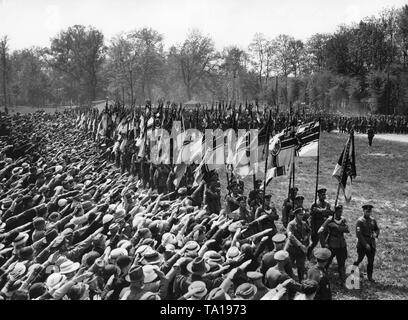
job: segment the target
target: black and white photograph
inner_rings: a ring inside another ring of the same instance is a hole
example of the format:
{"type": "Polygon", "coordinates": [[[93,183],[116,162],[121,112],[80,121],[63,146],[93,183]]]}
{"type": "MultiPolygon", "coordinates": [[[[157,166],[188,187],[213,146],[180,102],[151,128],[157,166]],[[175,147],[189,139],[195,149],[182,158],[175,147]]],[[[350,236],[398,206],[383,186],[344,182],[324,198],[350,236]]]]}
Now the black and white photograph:
{"type": "Polygon", "coordinates": [[[144,309],[155,317],[191,318],[255,316],[249,301],[259,300],[259,305],[274,306],[265,300],[408,300],[408,3],[403,0],[282,1],[272,0],[114,0],[0,0],[0,306],[11,300],[106,300],[100,306],[114,300],[157,300],[144,309]]]}

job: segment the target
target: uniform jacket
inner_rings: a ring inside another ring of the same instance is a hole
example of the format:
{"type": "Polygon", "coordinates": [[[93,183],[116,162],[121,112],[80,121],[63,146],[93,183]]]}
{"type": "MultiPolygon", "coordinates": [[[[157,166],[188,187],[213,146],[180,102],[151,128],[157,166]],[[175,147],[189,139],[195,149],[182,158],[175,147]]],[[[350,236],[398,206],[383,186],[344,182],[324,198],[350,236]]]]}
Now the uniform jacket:
{"type": "Polygon", "coordinates": [[[365,247],[367,243],[368,244],[373,248],[377,247],[376,246],[375,239],[375,235],[379,235],[379,229],[377,223],[375,219],[370,217],[366,218],[363,216],[358,219],[356,225],[356,233],[358,240],[357,246],[361,247],[365,247]]]}

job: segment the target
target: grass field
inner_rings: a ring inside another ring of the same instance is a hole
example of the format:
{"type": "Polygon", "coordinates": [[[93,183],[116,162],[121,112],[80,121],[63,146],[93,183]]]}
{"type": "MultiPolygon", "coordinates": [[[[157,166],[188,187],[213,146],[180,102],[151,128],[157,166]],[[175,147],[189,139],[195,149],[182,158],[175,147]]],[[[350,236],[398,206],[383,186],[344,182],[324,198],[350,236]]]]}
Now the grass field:
{"type": "MultiPolygon", "coordinates": [[[[334,295],[334,299],[408,299],[408,167],[408,144],[377,139],[374,138],[373,147],[369,148],[366,137],[355,137],[357,176],[353,184],[353,197],[350,203],[344,203],[344,196],[340,192],[339,203],[344,205],[344,215],[348,222],[350,229],[350,234],[346,235],[349,256],[345,265],[351,265],[356,258],[356,246],[355,225],[356,221],[362,214],[361,206],[368,201],[374,205],[373,216],[377,219],[381,232],[377,244],[377,251],[374,270],[374,276],[376,283],[372,284],[364,278],[360,283],[360,290],[347,290],[339,287],[336,283],[338,277],[336,261],[331,265],[331,272],[334,295]]],[[[336,180],[332,176],[333,169],[347,140],[347,134],[323,133],[321,137],[319,186],[327,188],[327,197],[333,208],[337,190],[336,180]]],[[[306,208],[310,208],[314,200],[316,164],[315,158],[297,158],[295,184],[299,189],[299,194],[305,197],[304,203],[306,208]]],[[[272,194],[272,198],[279,212],[288,191],[288,177],[279,177],[272,181],[266,191],[272,194]]],[[[244,179],[246,195],[252,187],[252,176],[244,179]]],[[[366,259],[360,266],[360,270],[365,271],[366,259]]],[[[278,229],[282,227],[279,220],[278,229]]],[[[225,190],[225,183],[221,190],[225,190]]],[[[222,181],[226,180],[221,175],[222,181]]]]}

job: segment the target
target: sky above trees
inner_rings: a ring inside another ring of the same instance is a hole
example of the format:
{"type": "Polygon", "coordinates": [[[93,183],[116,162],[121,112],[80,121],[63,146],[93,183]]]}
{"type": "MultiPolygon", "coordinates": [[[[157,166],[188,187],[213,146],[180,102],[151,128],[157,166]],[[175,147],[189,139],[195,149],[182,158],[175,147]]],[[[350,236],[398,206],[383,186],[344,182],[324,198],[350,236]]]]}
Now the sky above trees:
{"type": "Polygon", "coordinates": [[[362,18],[376,14],[383,9],[389,7],[400,7],[405,4],[406,0],[347,0],[337,1],[315,0],[288,0],[284,1],[274,0],[165,0],[69,0],[38,0],[34,1],[24,0],[0,0],[0,36],[7,34],[10,40],[9,46],[12,50],[35,46],[45,47],[50,45],[50,39],[57,33],[75,24],[92,25],[103,32],[106,40],[111,38],[122,32],[149,26],[164,35],[164,44],[166,49],[176,43],[182,43],[191,29],[199,29],[214,39],[216,49],[221,50],[224,46],[236,45],[245,49],[252,40],[254,33],[261,32],[268,37],[275,37],[280,34],[289,34],[304,41],[316,33],[330,33],[336,31],[339,25],[359,22],[362,18]]]}

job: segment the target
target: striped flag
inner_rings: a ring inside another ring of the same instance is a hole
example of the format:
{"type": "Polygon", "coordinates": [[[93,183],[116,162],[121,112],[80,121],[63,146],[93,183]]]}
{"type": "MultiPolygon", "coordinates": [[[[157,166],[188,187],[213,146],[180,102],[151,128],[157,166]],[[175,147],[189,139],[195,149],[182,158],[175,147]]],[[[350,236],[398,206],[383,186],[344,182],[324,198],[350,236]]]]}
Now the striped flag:
{"type": "Polygon", "coordinates": [[[249,131],[244,135],[239,137],[236,144],[236,148],[233,162],[234,170],[234,174],[239,175],[237,176],[243,177],[248,176],[250,173],[249,159],[247,156],[247,139],[249,136],[249,131]]]}
{"type": "Polygon", "coordinates": [[[290,168],[294,160],[295,150],[297,143],[296,138],[292,136],[290,129],[285,129],[280,133],[272,137],[269,143],[269,147],[270,157],[269,155],[270,162],[268,166],[269,168],[267,172],[266,179],[266,183],[269,184],[273,177],[281,176],[286,174],[290,168]]]}
{"type": "Polygon", "coordinates": [[[298,141],[298,145],[296,148],[296,156],[301,157],[318,157],[318,146],[320,135],[320,124],[318,120],[314,122],[307,123],[299,126],[296,133],[296,137],[298,141]]]}
{"type": "Polygon", "coordinates": [[[334,170],[333,175],[339,182],[340,187],[343,191],[346,202],[348,202],[351,200],[352,186],[352,182],[356,175],[355,149],[354,144],[354,135],[353,130],[344,148],[336,165],[334,170]]]}

